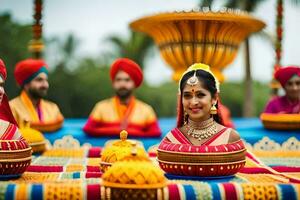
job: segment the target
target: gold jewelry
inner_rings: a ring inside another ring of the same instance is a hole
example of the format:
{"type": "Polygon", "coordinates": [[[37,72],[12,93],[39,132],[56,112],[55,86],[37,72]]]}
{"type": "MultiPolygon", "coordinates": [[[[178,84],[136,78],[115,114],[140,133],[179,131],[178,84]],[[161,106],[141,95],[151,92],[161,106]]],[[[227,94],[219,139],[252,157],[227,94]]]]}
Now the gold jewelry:
{"type": "Polygon", "coordinates": [[[217,132],[217,127],[216,123],[213,118],[209,118],[209,119],[202,122],[195,122],[189,119],[188,118],[188,123],[186,126],[187,130],[187,134],[200,141],[204,139],[206,139],[216,134],[217,132]]]}
{"type": "Polygon", "coordinates": [[[213,104],[210,110],[210,114],[214,115],[217,114],[217,109],[215,105],[217,104],[213,104]]]}
{"type": "Polygon", "coordinates": [[[191,77],[187,80],[187,84],[191,86],[195,86],[199,81],[196,75],[196,69],[195,71],[192,77],[191,77]]]}
{"type": "Polygon", "coordinates": [[[187,112],[184,111],[184,120],[183,118],[184,122],[184,124],[185,126],[188,122],[188,116],[187,112]]]}

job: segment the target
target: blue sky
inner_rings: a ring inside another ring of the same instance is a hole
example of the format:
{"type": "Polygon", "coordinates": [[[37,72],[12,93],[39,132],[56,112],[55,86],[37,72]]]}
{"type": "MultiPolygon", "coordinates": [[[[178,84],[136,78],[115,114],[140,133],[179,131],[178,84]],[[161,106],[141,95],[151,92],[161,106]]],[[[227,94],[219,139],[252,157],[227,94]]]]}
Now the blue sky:
{"type": "MultiPolygon", "coordinates": [[[[44,33],[46,37],[58,36],[63,37],[69,33],[73,33],[80,39],[80,45],[78,51],[78,55],[91,55],[96,56],[110,48],[109,44],[103,41],[108,35],[115,34],[128,35],[128,24],[132,21],[140,17],[166,11],[190,9],[196,6],[198,1],[194,0],[111,0],[107,1],[101,0],[44,0],[44,14],[43,18],[44,28],[44,33]]],[[[285,65],[293,64],[300,65],[300,39],[299,35],[300,31],[299,23],[300,19],[300,6],[291,5],[289,1],[285,1],[284,24],[283,58],[282,63],[285,65]]],[[[267,83],[271,78],[272,67],[274,62],[274,52],[270,44],[258,37],[252,37],[250,41],[251,43],[251,55],[253,78],[267,83]]],[[[0,13],[8,11],[12,13],[14,19],[24,23],[31,23],[33,11],[33,0],[0,0],[0,13]]],[[[157,84],[171,79],[172,71],[162,59],[156,49],[154,57],[147,60],[145,73],[147,81],[157,84]]],[[[254,15],[265,22],[267,25],[266,30],[274,33],[275,29],[275,0],[269,0],[260,5],[254,15]]],[[[241,50],[234,62],[227,67],[225,74],[228,80],[240,80],[244,77],[244,72],[243,68],[244,64],[242,51],[241,50]]]]}

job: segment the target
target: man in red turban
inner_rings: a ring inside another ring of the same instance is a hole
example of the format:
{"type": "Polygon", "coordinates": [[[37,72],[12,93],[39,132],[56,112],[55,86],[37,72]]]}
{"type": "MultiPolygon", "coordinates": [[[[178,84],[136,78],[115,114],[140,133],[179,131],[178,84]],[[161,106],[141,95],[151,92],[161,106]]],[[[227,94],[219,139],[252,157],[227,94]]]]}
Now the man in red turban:
{"type": "Polygon", "coordinates": [[[143,74],[138,64],[131,60],[126,58],[119,58],[111,65],[110,75],[113,87],[116,95],[114,97],[98,102],[91,113],[88,120],[83,129],[88,135],[95,136],[107,136],[118,135],[124,129],[128,131],[129,135],[133,136],[150,137],[161,136],[161,131],[158,125],[157,119],[152,107],[141,101],[135,98],[133,94],[134,90],[140,86],[143,80],[143,74]]]}
{"type": "Polygon", "coordinates": [[[18,130],[18,126],[16,121],[9,106],[8,99],[5,93],[4,87],[5,81],[7,77],[6,68],[4,63],[0,58],[0,140],[21,140],[25,142],[26,142],[18,130]]]}
{"type": "Polygon", "coordinates": [[[272,113],[293,114],[300,114],[300,67],[296,66],[289,66],[287,67],[283,67],[276,71],[275,73],[275,77],[280,83],[285,92],[285,96],[276,97],[269,101],[266,107],[264,112],[267,113],[272,113]]]}
{"type": "Polygon", "coordinates": [[[14,115],[20,126],[22,126],[26,120],[30,123],[31,127],[43,132],[50,132],[54,131],[58,129],[62,126],[64,118],[60,111],[58,107],[55,103],[43,99],[47,94],[49,86],[48,79],[48,69],[47,65],[44,60],[38,59],[27,59],[17,63],[14,73],[15,79],[18,84],[22,89],[21,95],[17,97],[10,101],[10,105],[12,109],[14,115]]]}

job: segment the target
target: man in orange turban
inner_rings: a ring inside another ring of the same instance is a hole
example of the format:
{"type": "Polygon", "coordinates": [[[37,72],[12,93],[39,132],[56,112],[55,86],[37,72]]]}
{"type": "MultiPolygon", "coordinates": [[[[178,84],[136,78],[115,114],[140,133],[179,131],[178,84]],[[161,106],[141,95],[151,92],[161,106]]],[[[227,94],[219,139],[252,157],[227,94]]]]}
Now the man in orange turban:
{"type": "Polygon", "coordinates": [[[131,60],[126,58],[119,58],[111,65],[110,75],[112,82],[112,84],[116,94],[114,97],[98,102],[91,113],[88,120],[83,129],[88,135],[95,136],[106,136],[119,135],[120,131],[124,129],[128,131],[129,135],[133,136],[150,137],[161,136],[161,131],[158,125],[157,119],[152,107],[141,101],[135,98],[133,94],[134,90],[140,86],[143,80],[143,74],[138,64],[131,60]]]}
{"type": "Polygon", "coordinates": [[[266,107],[264,112],[267,113],[272,113],[293,114],[300,114],[300,67],[296,66],[290,66],[286,67],[283,67],[276,71],[275,73],[275,77],[280,83],[285,92],[285,96],[276,97],[269,101],[266,107]]]}
{"type": "Polygon", "coordinates": [[[43,132],[50,132],[55,131],[61,127],[64,119],[57,105],[55,103],[42,99],[46,96],[49,87],[48,78],[48,71],[47,64],[43,60],[37,59],[27,59],[17,63],[14,73],[15,78],[17,83],[22,89],[21,95],[17,97],[10,101],[10,105],[12,109],[14,115],[20,126],[22,126],[26,120],[30,123],[31,127],[43,132]]]}

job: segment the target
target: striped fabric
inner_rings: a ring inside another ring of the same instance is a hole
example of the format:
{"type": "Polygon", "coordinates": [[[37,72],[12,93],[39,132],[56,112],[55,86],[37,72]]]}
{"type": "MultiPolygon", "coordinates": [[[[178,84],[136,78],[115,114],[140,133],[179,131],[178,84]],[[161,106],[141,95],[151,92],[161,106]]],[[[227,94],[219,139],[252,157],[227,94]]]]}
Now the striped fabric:
{"type": "MultiPolygon", "coordinates": [[[[105,188],[101,184],[101,174],[99,166],[100,160],[99,155],[101,151],[101,147],[92,147],[86,149],[80,157],[64,157],[62,154],[61,157],[54,157],[57,153],[54,148],[46,154],[40,156],[34,157],[31,165],[23,175],[12,182],[6,181],[0,181],[0,199],[7,199],[11,200],[18,199],[72,199],[107,199],[104,192],[105,188]]],[[[247,172],[241,172],[230,179],[213,179],[191,180],[170,180],[165,190],[165,195],[166,199],[184,200],[209,199],[219,200],[250,199],[286,199],[290,200],[299,199],[300,195],[300,184],[294,184],[292,179],[287,177],[296,176],[300,176],[300,170],[296,166],[292,171],[292,166],[281,167],[277,166],[267,166],[258,158],[254,154],[248,153],[245,169],[251,170],[247,172]],[[265,172],[260,171],[254,172],[258,169],[265,169],[265,172]],[[274,169],[281,169],[277,171],[274,169]]]]}

